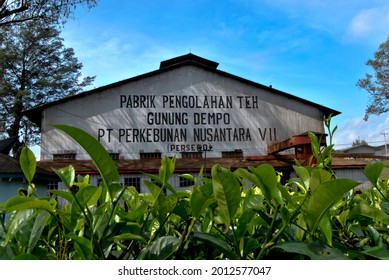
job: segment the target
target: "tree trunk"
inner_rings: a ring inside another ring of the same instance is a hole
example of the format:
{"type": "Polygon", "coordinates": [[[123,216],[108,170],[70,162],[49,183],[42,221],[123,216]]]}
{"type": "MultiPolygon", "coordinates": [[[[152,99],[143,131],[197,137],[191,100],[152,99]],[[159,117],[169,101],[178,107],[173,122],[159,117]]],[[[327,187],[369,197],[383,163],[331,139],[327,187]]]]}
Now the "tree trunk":
{"type": "Polygon", "coordinates": [[[13,155],[15,158],[19,159],[21,151],[23,144],[20,142],[19,137],[19,132],[21,128],[21,121],[22,117],[21,117],[23,109],[23,100],[22,96],[23,94],[23,90],[21,90],[15,95],[14,100],[14,105],[12,111],[12,112],[14,119],[7,132],[8,132],[9,137],[16,137],[17,139],[12,149],[13,155]]]}

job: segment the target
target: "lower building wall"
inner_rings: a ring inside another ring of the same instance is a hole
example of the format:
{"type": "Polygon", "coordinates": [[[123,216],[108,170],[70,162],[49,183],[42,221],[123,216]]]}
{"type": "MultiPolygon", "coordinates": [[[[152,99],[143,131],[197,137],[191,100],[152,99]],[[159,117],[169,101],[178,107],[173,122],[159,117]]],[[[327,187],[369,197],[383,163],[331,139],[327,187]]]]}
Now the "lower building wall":
{"type": "MultiPolygon", "coordinates": [[[[28,185],[21,180],[19,179],[7,179],[3,178],[1,179],[0,180],[0,203],[4,202],[10,198],[18,194],[18,189],[23,188],[27,190],[28,185]]],[[[35,184],[37,191],[38,195],[44,197],[48,196],[47,187],[46,185],[42,184],[35,184]]]]}

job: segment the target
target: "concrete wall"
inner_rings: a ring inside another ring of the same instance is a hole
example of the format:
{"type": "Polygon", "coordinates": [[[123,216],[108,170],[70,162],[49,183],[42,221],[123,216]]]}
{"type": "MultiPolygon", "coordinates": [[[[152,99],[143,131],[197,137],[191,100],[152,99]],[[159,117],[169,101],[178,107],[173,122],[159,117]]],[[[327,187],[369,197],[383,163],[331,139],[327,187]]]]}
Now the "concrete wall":
{"type": "MultiPolygon", "coordinates": [[[[18,189],[21,188],[25,188],[27,191],[28,184],[27,184],[20,179],[14,178],[0,178],[0,203],[5,201],[14,196],[18,194],[18,189]]],[[[43,197],[47,197],[48,195],[47,189],[46,185],[37,183],[39,184],[35,184],[38,194],[43,197]]]]}
{"type": "Polygon", "coordinates": [[[138,159],[140,151],[149,152],[160,151],[164,155],[180,157],[180,152],[192,152],[200,149],[209,149],[206,157],[220,157],[222,151],[243,150],[243,155],[266,155],[268,145],[308,131],[323,132],[322,114],[318,108],[286,96],[278,95],[225,76],[193,66],[183,66],[160,74],[146,77],[124,85],[104,89],[100,92],[50,107],[44,110],[42,117],[42,143],[41,160],[51,160],[53,154],[69,150],[77,150],[77,159],[90,159],[79,147],[61,133],[48,125],[52,123],[69,124],[83,129],[97,138],[111,152],[120,153],[120,157],[126,159],[138,159]],[[174,120],[161,123],[161,117],[173,118],[174,120]]]}

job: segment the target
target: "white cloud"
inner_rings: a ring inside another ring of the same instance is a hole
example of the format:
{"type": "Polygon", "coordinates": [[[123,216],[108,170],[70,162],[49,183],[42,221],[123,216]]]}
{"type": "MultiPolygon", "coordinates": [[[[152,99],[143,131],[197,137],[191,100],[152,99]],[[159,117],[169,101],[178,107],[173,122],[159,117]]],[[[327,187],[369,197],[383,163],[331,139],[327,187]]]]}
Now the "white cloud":
{"type": "MultiPolygon", "coordinates": [[[[377,117],[371,116],[368,121],[364,121],[362,116],[351,119],[346,119],[337,124],[338,128],[335,133],[333,141],[336,149],[340,149],[350,147],[355,140],[359,138],[359,139],[364,140],[370,145],[375,146],[384,145],[384,135],[381,133],[389,133],[389,114],[384,114],[377,117]]],[[[388,142],[389,140],[388,136],[387,138],[388,142]]]]}
{"type": "Polygon", "coordinates": [[[388,31],[389,21],[389,5],[385,5],[383,6],[360,10],[351,20],[348,26],[347,35],[348,39],[358,39],[356,40],[365,39],[371,39],[376,40],[376,38],[380,38],[381,41],[383,36],[384,38],[389,35],[388,31]]]}

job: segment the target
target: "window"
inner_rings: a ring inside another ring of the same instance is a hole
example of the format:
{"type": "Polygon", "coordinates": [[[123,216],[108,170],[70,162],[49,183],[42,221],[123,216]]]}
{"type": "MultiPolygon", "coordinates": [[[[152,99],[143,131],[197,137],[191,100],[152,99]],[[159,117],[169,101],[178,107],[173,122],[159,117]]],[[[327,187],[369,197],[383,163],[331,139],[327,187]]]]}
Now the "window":
{"type": "Polygon", "coordinates": [[[139,192],[141,192],[140,185],[141,187],[141,181],[140,177],[127,177],[125,178],[124,179],[124,185],[127,186],[131,186],[135,187],[135,189],[139,192]]]}
{"type": "Polygon", "coordinates": [[[62,151],[58,151],[58,152],[53,154],[53,160],[71,160],[75,160],[76,158],[76,151],[72,150],[66,150],[62,151]]]}
{"type": "Polygon", "coordinates": [[[180,176],[179,179],[179,186],[183,188],[186,187],[190,187],[194,185],[194,182],[188,179],[184,178],[180,176]]]}
{"type": "Polygon", "coordinates": [[[233,151],[223,151],[222,153],[222,157],[243,157],[243,151],[241,149],[237,149],[233,151]]]}
{"type": "Polygon", "coordinates": [[[160,159],[161,157],[161,152],[140,152],[140,158],[143,159],[160,159]]]}
{"type": "Polygon", "coordinates": [[[202,152],[183,152],[181,153],[182,157],[183,158],[202,158],[202,152]]]}
{"type": "Polygon", "coordinates": [[[119,155],[121,154],[117,153],[109,153],[109,154],[113,160],[119,160],[119,155]]]}
{"type": "Polygon", "coordinates": [[[50,196],[54,195],[48,191],[53,190],[57,190],[58,188],[58,182],[49,182],[47,185],[47,190],[49,194],[49,196],[50,196]]]}

